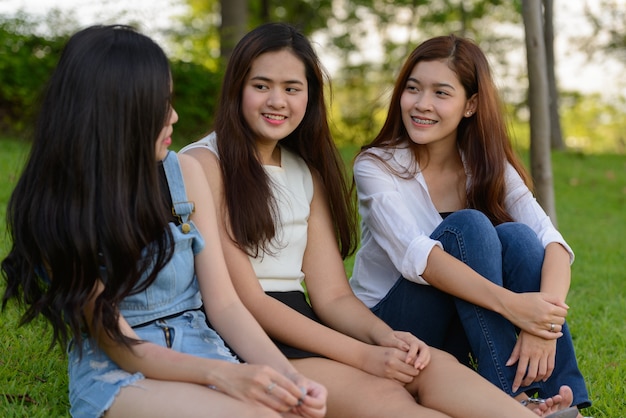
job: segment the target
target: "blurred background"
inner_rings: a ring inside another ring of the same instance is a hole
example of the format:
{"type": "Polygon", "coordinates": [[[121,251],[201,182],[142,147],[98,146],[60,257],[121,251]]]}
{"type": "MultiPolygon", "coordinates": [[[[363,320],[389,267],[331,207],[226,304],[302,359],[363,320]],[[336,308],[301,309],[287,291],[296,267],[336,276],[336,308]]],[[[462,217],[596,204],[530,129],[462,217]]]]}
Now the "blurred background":
{"type": "MultiPolygon", "coordinates": [[[[180,146],[192,141],[210,129],[224,64],[232,47],[246,31],[265,21],[286,21],[299,26],[312,40],[332,79],[331,114],[335,138],[339,144],[357,146],[372,139],[383,121],[393,80],[404,59],[415,46],[428,37],[454,32],[475,39],[487,53],[511,116],[511,127],[518,145],[525,148],[529,141],[527,93],[528,83],[521,0],[289,0],[100,0],[0,0],[0,137],[28,138],[39,91],[56,62],[60,49],[68,36],[79,28],[96,23],[120,23],[132,25],[161,44],[171,59],[175,83],[176,107],[180,115],[175,142],[180,146]]],[[[553,139],[553,148],[568,148],[587,153],[626,153],[626,79],[623,75],[626,64],[626,0],[543,0],[546,20],[550,20],[554,35],[552,41],[554,62],[547,62],[554,69],[561,138],[553,139]]]]}

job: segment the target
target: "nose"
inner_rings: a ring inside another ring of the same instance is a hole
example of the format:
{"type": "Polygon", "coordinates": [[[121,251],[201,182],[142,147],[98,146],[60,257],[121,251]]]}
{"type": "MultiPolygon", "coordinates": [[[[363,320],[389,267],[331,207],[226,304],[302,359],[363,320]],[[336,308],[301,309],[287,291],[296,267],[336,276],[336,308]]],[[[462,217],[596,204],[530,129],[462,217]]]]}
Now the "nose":
{"type": "Polygon", "coordinates": [[[285,99],[284,92],[279,89],[272,89],[269,94],[267,100],[267,105],[275,109],[279,109],[285,107],[285,99]]]}
{"type": "Polygon", "coordinates": [[[172,125],[176,123],[179,119],[179,117],[175,109],[172,106],[169,119],[169,124],[172,125]]]}
{"type": "Polygon", "coordinates": [[[429,95],[424,92],[420,92],[417,96],[416,94],[415,103],[414,105],[417,110],[422,111],[428,111],[432,110],[433,106],[432,105],[432,100],[430,100],[429,95]]]}

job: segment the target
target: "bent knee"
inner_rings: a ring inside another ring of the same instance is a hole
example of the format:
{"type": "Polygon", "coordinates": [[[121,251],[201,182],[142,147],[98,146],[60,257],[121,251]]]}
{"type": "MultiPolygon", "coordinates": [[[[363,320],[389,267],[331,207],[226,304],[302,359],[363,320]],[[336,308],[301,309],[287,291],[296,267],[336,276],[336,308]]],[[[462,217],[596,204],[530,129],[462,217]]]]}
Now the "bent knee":
{"type": "Polygon", "coordinates": [[[431,359],[431,363],[435,362],[454,363],[460,364],[458,360],[451,354],[443,350],[432,347],[430,347],[431,359]]]}

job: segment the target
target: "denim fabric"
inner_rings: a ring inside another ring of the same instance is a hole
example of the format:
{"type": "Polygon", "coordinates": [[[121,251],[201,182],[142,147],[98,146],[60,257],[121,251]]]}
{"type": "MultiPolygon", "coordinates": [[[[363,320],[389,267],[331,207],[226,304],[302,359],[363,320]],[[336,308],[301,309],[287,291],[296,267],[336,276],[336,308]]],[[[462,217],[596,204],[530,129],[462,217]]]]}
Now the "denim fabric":
{"type": "MultiPolygon", "coordinates": [[[[78,418],[99,417],[110,407],[120,390],[126,386],[141,387],[141,381],[145,377],[140,373],[130,374],[118,367],[92,340],[87,339],[83,345],[83,357],[79,359],[78,350],[74,348],[69,350],[68,366],[70,385],[69,391],[72,417],[78,418]]],[[[193,310],[173,318],[158,320],[134,329],[141,339],[184,353],[210,359],[218,359],[231,362],[238,362],[215,331],[206,326],[204,313],[200,310],[193,310]]]]}
{"type": "Polygon", "coordinates": [[[129,325],[134,326],[188,310],[200,308],[202,304],[198,284],[195,276],[194,255],[204,248],[204,241],[194,224],[188,219],[193,210],[193,202],[188,202],[182,175],[176,153],[170,151],[163,161],[163,165],[168,184],[175,213],[180,220],[178,224],[171,222],[169,226],[173,237],[174,253],[171,260],[163,269],[149,288],[142,292],[131,295],[124,299],[120,304],[120,309],[129,325]]]}
{"type": "MultiPolygon", "coordinates": [[[[174,254],[153,284],[143,292],[128,297],[120,305],[120,311],[141,339],[182,352],[206,358],[219,359],[232,362],[239,362],[227,348],[217,333],[206,325],[206,318],[201,309],[200,295],[194,269],[194,255],[204,248],[204,242],[199,232],[188,218],[194,206],[188,202],[176,153],[170,152],[164,161],[164,167],[176,215],[180,216],[180,224],[169,223],[174,239],[174,254]]],[[[130,374],[120,368],[87,337],[82,346],[83,357],[79,357],[79,350],[71,343],[68,352],[69,393],[72,417],[101,417],[111,405],[122,387],[132,385],[141,387],[142,373],[130,374]]]]}
{"type": "MultiPolygon", "coordinates": [[[[453,353],[462,361],[467,348],[464,344],[464,336],[459,336],[455,321],[460,319],[480,374],[507,393],[514,395],[523,391],[530,392],[537,391],[540,397],[548,397],[557,394],[561,385],[570,385],[574,394],[574,405],[585,407],[590,405],[585,382],[578,368],[570,332],[566,323],[563,328],[563,336],[557,340],[557,353],[554,373],[546,382],[536,382],[513,393],[512,385],[517,365],[505,366],[516,342],[518,331],[515,326],[499,314],[453,297],[429,286],[416,284],[401,277],[387,295],[371,310],[393,328],[411,332],[431,345],[453,353]]],[[[449,215],[434,231],[430,237],[441,242],[447,252],[468,265],[487,279],[514,292],[534,292],[539,290],[544,253],[544,248],[534,232],[522,223],[506,223],[494,227],[486,216],[476,210],[462,210],[449,215]]]]}

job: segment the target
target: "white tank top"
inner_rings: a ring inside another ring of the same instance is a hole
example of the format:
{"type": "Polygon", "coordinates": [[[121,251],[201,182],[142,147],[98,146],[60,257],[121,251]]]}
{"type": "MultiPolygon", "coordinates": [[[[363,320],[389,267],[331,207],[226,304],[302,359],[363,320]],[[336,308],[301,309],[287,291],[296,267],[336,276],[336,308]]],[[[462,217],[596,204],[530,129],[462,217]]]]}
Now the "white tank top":
{"type": "MultiPolygon", "coordinates": [[[[262,254],[257,257],[250,257],[251,263],[264,291],[303,291],[302,283],[304,276],[302,269],[303,256],[306,248],[308,221],[313,193],[313,185],[311,173],[305,162],[297,155],[281,147],[281,166],[263,166],[272,181],[272,189],[278,205],[280,221],[276,228],[276,235],[271,244],[271,254],[262,254]]],[[[204,138],[181,149],[180,153],[193,148],[207,148],[219,158],[216,142],[216,136],[214,132],[204,138]]]]}

